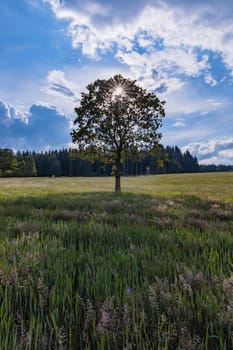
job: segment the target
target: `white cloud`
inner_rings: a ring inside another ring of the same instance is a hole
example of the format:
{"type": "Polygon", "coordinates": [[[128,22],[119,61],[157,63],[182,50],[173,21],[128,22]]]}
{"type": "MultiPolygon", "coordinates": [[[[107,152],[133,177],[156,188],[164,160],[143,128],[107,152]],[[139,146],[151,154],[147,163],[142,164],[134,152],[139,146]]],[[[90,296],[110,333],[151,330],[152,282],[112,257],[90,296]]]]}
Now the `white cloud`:
{"type": "Polygon", "coordinates": [[[19,111],[18,110],[18,109],[8,103],[4,101],[0,100],[0,123],[11,124],[11,123],[14,119],[18,119],[26,123],[28,118],[28,113],[23,113],[19,111]]]}
{"type": "Polygon", "coordinates": [[[210,73],[206,73],[206,75],[204,77],[205,82],[211,86],[216,86],[217,84],[217,82],[210,73]]]}
{"type": "Polygon", "coordinates": [[[179,90],[175,91],[169,92],[165,94],[164,98],[167,102],[166,107],[166,112],[167,116],[172,117],[177,117],[184,114],[189,115],[194,114],[204,116],[210,113],[214,113],[220,110],[227,109],[232,102],[225,98],[207,98],[207,96],[199,94],[199,92],[190,84],[184,84],[179,90]]]}
{"type": "Polygon", "coordinates": [[[55,95],[59,95],[59,96],[67,99],[68,98],[72,100],[73,102],[77,102],[78,101],[78,97],[79,89],[78,85],[73,82],[66,79],[65,76],[64,72],[59,70],[53,70],[48,73],[47,79],[48,85],[45,89],[45,90],[48,94],[55,95]]]}
{"type": "Polygon", "coordinates": [[[181,120],[177,119],[177,121],[170,126],[175,127],[185,127],[186,125],[183,120],[184,119],[181,120]]]}
{"type": "Polygon", "coordinates": [[[233,161],[233,147],[230,149],[219,151],[219,154],[220,156],[233,161]]]}
{"type": "Polygon", "coordinates": [[[84,3],[84,11],[88,13],[91,17],[96,16],[102,16],[104,17],[108,15],[109,11],[107,7],[100,4],[96,2],[92,1],[88,1],[84,3]]]}
{"type": "Polygon", "coordinates": [[[210,138],[212,135],[212,130],[209,128],[205,126],[195,125],[191,125],[191,123],[186,123],[185,119],[185,123],[189,125],[189,127],[183,127],[177,128],[171,127],[168,125],[167,127],[168,119],[164,121],[162,129],[162,143],[165,145],[174,145],[172,146],[179,145],[179,147],[181,147],[185,145],[190,144],[190,140],[193,140],[193,143],[196,142],[210,138]]]}
{"type": "Polygon", "coordinates": [[[200,164],[233,164],[233,138],[230,138],[221,140],[215,139],[211,139],[207,141],[190,143],[183,147],[182,146],[182,151],[189,150],[192,154],[196,155],[199,160],[200,164]]]}
{"type": "Polygon", "coordinates": [[[111,5],[105,1],[93,2],[85,2],[70,0],[65,0],[61,2],[57,0],[43,0],[50,3],[58,19],[69,19],[69,33],[74,48],[81,46],[84,55],[97,59],[102,53],[113,49],[114,44],[116,48],[116,57],[132,68],[132,72],[138,78],[144,70],[148,73],[155,66],[163,72],[168,72],[174,75],[198,76],[202,73],[206,83],[212,86],[216,85],[216,81],[211,74],[211,68],[206,51],[211,51],[221,55],[223,62],[229,70],[233,72],[233,22],[228,18],[229,14],[223,4],[215,9],[210,2],[204,5],[201,1],[194,5],[186,6],[185,2],[174,3],[154,1],[145,1],[111,2],[111,5]]]}
{"type": "Polygon", "coordinates": [[[218,157],[216,156],[212,156],[214,157],[206,158],[199,160],[199,164],[204,165],[213,165],[211,164],[217,165],[222,164],[224,163],[220,162],[218,157]]]}
{"type": "Polygon", "coordinates": [[[166,90],[171,92],[172,91],[180,89],[183,85],[183,81],[176,76],[184,75],[192,77],[198,76],[202,70],[209,67],[208,64],[208,57],[205,55],[199,59],[194,51],[190,49],[188,50],[177,48],[166,48],[162,49],[151,48],[148,52],[140,53],[135,51],[127,52],[123,50],[118,50],[116,57],[123,63],[129,66],[134,77],[142,82],[145,87],[153,90],[164,84],[166,85],[166,90]],[[154,78],[154,71],[160,72],[154,78]]]}
{"type": "Polygon", "coordinates": [[[45,4],[46,2],[50,4],[52,7],[54,11],[58,10],[60,6],[61,5],[60,0],[42,0],[45,4]]]}

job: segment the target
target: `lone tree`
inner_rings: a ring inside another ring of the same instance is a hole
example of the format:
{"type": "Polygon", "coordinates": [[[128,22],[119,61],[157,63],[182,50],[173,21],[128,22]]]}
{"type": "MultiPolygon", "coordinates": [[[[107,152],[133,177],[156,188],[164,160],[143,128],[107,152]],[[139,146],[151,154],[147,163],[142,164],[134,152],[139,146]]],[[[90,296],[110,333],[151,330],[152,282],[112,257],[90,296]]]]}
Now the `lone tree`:
{"type": "Polygon", "coordinates": [[[94,160],[100,160],[106,163],[114,163],[113,170],[113,175],[115,175],[115,191],[121,191],[121,166],[128,149],[139,152],[156,150],[162,135],[156,131],[162,124],[162,119],[165,115],[164,105],[164,101],[161,102],[157,96],[136,85],[136,81],[124,78],[120,75],[116,75],[108,80],[97,80],[87,86],[87,92],[83,92],[81,95],[80,107],[74,109],[77,115],[74,123],[78,127],[71,132],[73,142],[77,144],[79,157],[94,160]]]}

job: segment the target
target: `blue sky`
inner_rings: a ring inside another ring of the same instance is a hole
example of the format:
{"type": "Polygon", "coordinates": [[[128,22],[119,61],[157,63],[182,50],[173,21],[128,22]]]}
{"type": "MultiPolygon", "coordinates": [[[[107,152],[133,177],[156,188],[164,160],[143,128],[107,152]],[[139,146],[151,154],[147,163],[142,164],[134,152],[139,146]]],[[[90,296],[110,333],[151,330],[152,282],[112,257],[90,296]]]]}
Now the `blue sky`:
{"type": "Polygon", "coordinates": [[[118,73],[138,81],[140,85],[157,94],[159,98],[166,101],[166,115],[161,131],[163,135],[162,141],[163,145],[177,145],[184,150],[188,149],[204,164],[233,164],[233,0],[224,0],[220,2],[216,0],[136,0],[92,1],[70,0],[0,0],[0,53],[0,148],[7,147],[17,150],[42,150],[68,147],[72,141],[69,135],[74,117],[73,108],[78,105],[81,91],[85,90],[87,84],[99,78],[108,78],[118,73]]]}

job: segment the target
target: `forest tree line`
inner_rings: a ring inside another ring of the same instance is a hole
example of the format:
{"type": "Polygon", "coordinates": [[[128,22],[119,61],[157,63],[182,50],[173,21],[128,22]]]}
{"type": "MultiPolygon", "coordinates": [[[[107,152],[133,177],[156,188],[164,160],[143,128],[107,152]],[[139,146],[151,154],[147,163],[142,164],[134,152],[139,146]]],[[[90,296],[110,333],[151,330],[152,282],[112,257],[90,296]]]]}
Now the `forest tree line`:
{"type": "MultiPolygon", "coordinates": [[[[98,161],[93,162],[75,157],[70,149],[66,149],[42,152],[39,153],[26,151],[14,153],[12,149],[0,149],[0,176],[13,176],[17,177],[46,176],[107,176],[111,175],[113,164],[102,164],[98,161]]],[[[199,165],[196,157],[194,157],[187,151],[183,153],[177,146],[174,147],[168,146],[161,148],[159,158],[158,155],[145,154],[136,156],[129,151],[125,160],[122,165],[122,175],[127,176],[166,173],[180,173],[206,171],[220,171],[233,170],[233,167],[221,166],[218,167],[213,165],[207,166],[199,165]]]]}
{"type": "MultiPolygon", "coordinates": [[[[11,149],[0,149],[0,175],[3,176],[74,176],[107,176],[111,175],[113,164],[102,164],[98,161],[93,162],[75,157],[71,149],[67,149],[42,152],[38,153],[26,151],[14,153],[11,149]]],[[[182,153],[178,147],[168,147],[162,147],[160,151],[160,155],[155,155],[145,154],[136,156],[129,151],[125,160],[122,165],[122,175],[126,176],[165,173],[194,172],[199,171],[199,167],[197,159],[188,152],[182,153]]]]}

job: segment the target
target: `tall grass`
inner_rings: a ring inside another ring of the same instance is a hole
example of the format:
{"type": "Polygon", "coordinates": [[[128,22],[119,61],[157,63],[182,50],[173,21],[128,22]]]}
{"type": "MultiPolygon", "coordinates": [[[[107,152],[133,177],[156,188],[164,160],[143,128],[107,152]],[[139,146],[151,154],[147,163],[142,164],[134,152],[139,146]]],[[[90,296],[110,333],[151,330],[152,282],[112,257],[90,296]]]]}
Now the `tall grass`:
{"type": "MultiPolygon", "coordinates": [[[[222,201],[210,191],[206,197],[192,191],[180,194],[182,187],[189,186],[190,177],[186,177],[186,181],[179,185],[179,177],[162,177],[131,178],[132,182],[126,179],[125,186],[134,186],[134,193],[115,194],[103,191],[103,180],[72,179],[70,184],[67,179],[41,179],[1,180],[0,227],[0,349],[79,349],[83,350],[122,349],[233,349],[233,207],[228,189],[230,185],[219,180],[212,185],[210,176],[207,186],[223,186],[222,201]],[[163,189],[156,194],[152,184],[159,180],[163,189]],[[152,196],[138,191],[150,185],[152,196]],[[92,191],[97,180],[97,191],[92,191]],[[162,195],[168,181],[167,192],[162,195]]],[[[196,182],[203,180],[192,175],[196,182]]],[[[107,189],[112,183],[107,178],[107,189]]]]}

